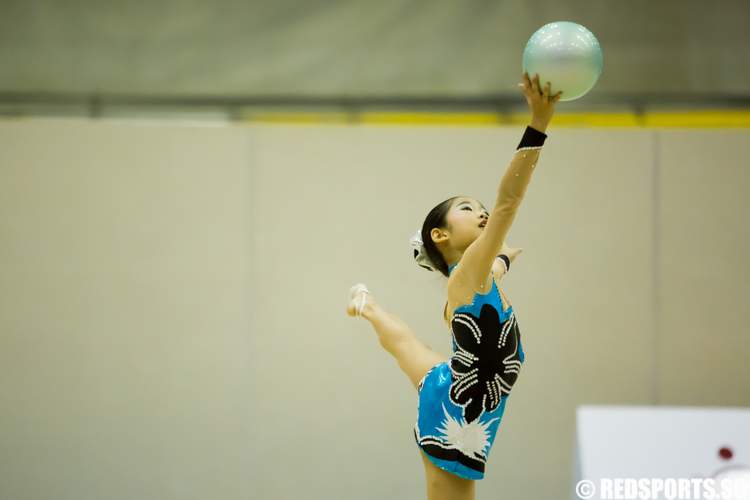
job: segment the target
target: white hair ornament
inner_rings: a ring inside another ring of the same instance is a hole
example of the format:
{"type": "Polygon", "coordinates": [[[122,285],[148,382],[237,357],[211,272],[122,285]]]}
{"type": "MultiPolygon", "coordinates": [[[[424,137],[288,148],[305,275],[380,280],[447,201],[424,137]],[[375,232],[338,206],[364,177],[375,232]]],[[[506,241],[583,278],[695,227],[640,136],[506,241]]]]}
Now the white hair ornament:
{"type": "Polygon", "coordinates": [[[421,230],[418,229],[414,235],[410,240],[410,245],[413,250],[413,256],[418,265],[430,271],[436,271],[437,269],[427,254],[421,235],[421,230]]]}

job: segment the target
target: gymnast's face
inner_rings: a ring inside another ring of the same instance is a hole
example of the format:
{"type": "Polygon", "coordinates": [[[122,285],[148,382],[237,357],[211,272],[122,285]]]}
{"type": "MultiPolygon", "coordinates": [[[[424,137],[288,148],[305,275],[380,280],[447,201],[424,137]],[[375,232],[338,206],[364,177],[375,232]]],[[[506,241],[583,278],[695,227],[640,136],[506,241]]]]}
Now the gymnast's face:
{"type": "Polygon", "coordinates": [[[432,233],[433,239],[445,249],[446,245],[452,250],[462,253],[481,233],[489,215],[482,203],[475,199],[468,197],[456,197],[446,215],[446,228],[442,229],[433,228],[432,233]]]}

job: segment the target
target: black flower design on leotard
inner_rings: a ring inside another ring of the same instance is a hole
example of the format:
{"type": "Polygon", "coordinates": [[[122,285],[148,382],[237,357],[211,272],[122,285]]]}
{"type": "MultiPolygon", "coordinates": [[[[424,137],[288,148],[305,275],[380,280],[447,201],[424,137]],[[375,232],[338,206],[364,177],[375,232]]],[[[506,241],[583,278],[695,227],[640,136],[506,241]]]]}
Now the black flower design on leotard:
{"type": "Polygon", "coordinates": [[[464,407],[464,417],[467,422],[475,421],[484,411],[488,412],[497,408],[501,401],[501,397],[508,394],[517,378],[521,364],[519,352],[520,334],[514,313],[505,321],[501,323],[497,311],[492,305],[484,304],[481,309],[479,318],[467,312],[455,314],[451,322],[455,351],[450,360],[450,367],[454,378],[450,388],[450,399],[457,405],[464,407]]]}

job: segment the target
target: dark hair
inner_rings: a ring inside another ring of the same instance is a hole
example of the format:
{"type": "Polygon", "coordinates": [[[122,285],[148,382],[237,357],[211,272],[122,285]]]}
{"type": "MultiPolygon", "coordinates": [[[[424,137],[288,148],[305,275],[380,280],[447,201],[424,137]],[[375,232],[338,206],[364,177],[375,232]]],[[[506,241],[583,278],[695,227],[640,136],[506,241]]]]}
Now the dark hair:
{"type": "Polygon", "coordinates": [[[444,276],[449,277],[448,266],[442,254],[432,239],[430,233],[433,228],[442,228],[446,226],[446,216],[453,202],[459,196],[455,196],[440,203],[431,210],[426,217],[421,230],[421,235],[424,247],[428,257],[433,264],[444,276]]]}

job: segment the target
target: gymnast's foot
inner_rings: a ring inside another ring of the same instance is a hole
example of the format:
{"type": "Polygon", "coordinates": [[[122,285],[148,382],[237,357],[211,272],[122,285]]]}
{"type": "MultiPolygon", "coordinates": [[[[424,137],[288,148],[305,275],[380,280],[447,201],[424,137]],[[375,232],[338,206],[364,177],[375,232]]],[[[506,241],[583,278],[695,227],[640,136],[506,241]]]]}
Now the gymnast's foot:
{"type": "Polygon", "coordinates": [[[359,317],[367,314],[372,307],[374,302],[372,295],[364,284],[359,283],[351,287],[349,294],[349,303],[347,307],[347,314],[350,316],[354,316],[359,317]]]}

